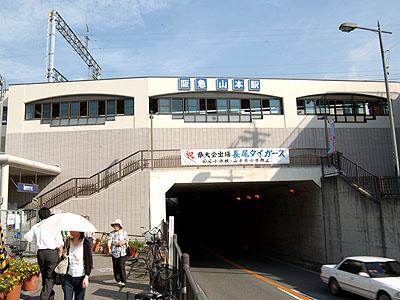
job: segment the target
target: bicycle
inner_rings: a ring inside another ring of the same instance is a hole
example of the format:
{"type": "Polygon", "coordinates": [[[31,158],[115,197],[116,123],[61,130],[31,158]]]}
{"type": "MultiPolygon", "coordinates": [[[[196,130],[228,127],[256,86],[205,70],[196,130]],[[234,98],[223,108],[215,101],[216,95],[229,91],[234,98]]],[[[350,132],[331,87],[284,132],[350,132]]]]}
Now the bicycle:
{"type": "Polygon", "coordinates": [[[5,246],[11,249],[9,250],[11,251],[4,250],[5,254],[11,258],[22,258],[23,256],[23,254],[26,250],[28,243],[27,241],[18,240],[7,244],[6,242],[5,246]]]}
{"type": "Polygon", "coordinates": [[[145,233],[145,238],[147,246],[146,258],[145,259],[146,267],[150,278],[148,290],[135,295],[135,299],[146,300],[152,300],[157,299],[170,300],[177,299],[174,293],[178,288],[177,281],[178,283],[178,273],[176,269],[168,265],[168,252],[166,242],[161,239],[161,231],[158,227],[153,229],[145,233]]]}

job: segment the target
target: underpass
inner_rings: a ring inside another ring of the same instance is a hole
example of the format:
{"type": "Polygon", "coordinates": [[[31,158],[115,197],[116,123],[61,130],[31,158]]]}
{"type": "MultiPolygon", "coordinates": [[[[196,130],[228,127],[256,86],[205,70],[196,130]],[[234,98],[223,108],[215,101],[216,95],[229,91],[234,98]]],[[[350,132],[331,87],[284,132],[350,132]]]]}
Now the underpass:
{"type": "MultiPolygon", "coordinates": [[[[331,296],[327,288],[319,279],[318,267],[325,258],[325,235],[323,221],[323,211],[320,199],[320,188],[312,181],[286,181],[278,182],[207,183],[203,184],[175,184],[166,194],[167,215],[175,217],[175,228],[182,250],[189,253],[191,258],[191,269],[196,280],[209,299],[342,299],[331,296]]],[[[345,294],[343,299],[362,299],[345,294]]]]}

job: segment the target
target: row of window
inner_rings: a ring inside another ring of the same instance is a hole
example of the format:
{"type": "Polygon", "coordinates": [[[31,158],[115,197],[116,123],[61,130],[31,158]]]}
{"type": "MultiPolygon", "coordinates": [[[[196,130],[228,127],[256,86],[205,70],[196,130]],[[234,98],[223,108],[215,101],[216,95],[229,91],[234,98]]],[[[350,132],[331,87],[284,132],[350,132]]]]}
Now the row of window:
{"type": "Polygon", "coordinates": [[[45,121],[57,119],[67,119],[90,118],[94,118],[107,116],[124,115],[134,115],[134,101],[130,98],[125,99],[97,100],[64,102],[44,103],[30,103],[26,104],[25,117],[26,120],[40,119],[40,120],[45,121]]]}
{"type": "Polygon", "coordinates": [[[270,114],[283,115],[283,109],[282,100],[277,98],[265,99],[240,99],[234,98],[210,99],[188,98],[159,98],[159,99],[150,99],[150,109],[153,113],[162,114],[172,114],[174,118],[183,118],[189,123],[191,119],[194,122],[214,122],[210,120],[216,120],[216,122],[241,122],[241,120],[248,122],[256,118],[261,119],[263,115],[268,115],[270,114]],[[217,115],[251,115],[251,118],[224,117],[220,118],[214,117],[199,117],[202,115],[217,115]],[[191,115],[194,117],[184,117],[184,115],[191,115]],[[219,121],[220,119],[224,121],[219,121]]]}
{"type": "MultiPolygon", "coordinates": [[[[282,98],[266,97],[252,99],[228,98],[190,98],[164,97],[160,98],[150,99],[149,110],[155,114],[169,114],[175,119],[182,119],[186,122],[250,122],[254,119],[262,119],[264,115],[284,115],[282,98]]],[[[116,115],[134,115],[134,100],[130,98],[117,99],[76,101],[30,103],[26,104],[25,115],[26,120],[38,119],[45,123],[49,123],[55,126],[82,125],[87,124],[103,124],[107,121],[114,120],[116,115]]],[[[388,114],[387,102],[372,96],[330,95],[321,95],[317,96],[297,98],[297,115],[327,115],[334,116],[336,122],[365,122],[378,116],[388,114]]],[[[7,112],[3,107],[3,124],[6,124],[7,112]]]]}
{"type": "Polygon", "coordinates": [[[343,100],[339,98],[337,99],[331,99],[323,97],[321,99],[309,97],[311,98],[297,98],[297,115],[326,115],[333,116],[336,122],[352,123],[355,122],[367,122],[367,120],[375,119],[376,116],[388,115],[388,109],[387,102],[385,101],[366,99],[353,99],[343,100]]]}

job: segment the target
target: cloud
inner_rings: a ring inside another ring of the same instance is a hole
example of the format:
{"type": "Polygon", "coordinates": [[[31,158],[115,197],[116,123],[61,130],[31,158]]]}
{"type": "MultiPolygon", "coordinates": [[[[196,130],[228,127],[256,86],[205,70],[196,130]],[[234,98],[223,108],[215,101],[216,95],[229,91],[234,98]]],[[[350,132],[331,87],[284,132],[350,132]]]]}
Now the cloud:
{"type": "Polygon", "coordinates": [[[8,17],[0,18],[0,27],[5,34],[0,34],[0,41],[7,42],[11,42],[25,40],[33,40],[39,38],[44,38],[47,31],[48,12],[53,9],[58,11],[65,21],[72,27],[76,26],[83,27],[86,23],[92,26],[97,26],[99,31],[120,27],[124,29],[128,29],[137,26],[144,26],[143,15],[149,13],[165,9],[177,0],[69,0],[71,1],[57,0],[53,1],[47,0],[18,0],[16,1],[3,1],[0,11],[0,15],[8,17]]]}
{"type": "Polygon", "coordinates": [[[364,78],[372,75],[373,77],[375,72],[371,70],[378,68],[377,67],[379,62],[379,53],[377,47],[377,42],[374,40],[369,40],[365,42],[360,46],[351,50],[348,55],[348,60],[350,61],[350,65],[348,74],[348,78],[356,79],[357,78],[364,78]]]}

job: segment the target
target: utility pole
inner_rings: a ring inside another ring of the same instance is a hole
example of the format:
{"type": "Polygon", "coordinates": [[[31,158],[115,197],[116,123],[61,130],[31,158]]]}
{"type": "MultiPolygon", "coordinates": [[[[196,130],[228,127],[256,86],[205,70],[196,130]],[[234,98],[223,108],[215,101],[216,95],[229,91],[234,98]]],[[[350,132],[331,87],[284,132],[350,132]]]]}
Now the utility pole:
{"type": "MultiPolygon", "coordinates": [[[[93,57],[90,53],[87,47],[82,42],[58,13],[57,11],[53,10],[49,12],[49,19],[47,39],[47,54],[46,58],[47,70],[47,77],[49,82],[68,81],[60,72],[56,70],[54,60],[55,62],[55,31],[57,30],[70,45],[77,54],[79,55],[89,68],[89,79],[99,79],[101,74],[101,68],[93,57]]],[[[88,46],[89,37],[87,36],[87,44],[88,46]]],[[[88,26],[87,31],[88,33],[88,26]]]]}

